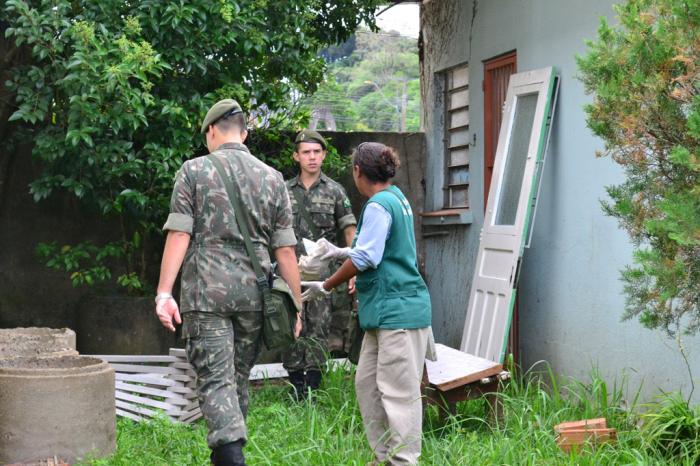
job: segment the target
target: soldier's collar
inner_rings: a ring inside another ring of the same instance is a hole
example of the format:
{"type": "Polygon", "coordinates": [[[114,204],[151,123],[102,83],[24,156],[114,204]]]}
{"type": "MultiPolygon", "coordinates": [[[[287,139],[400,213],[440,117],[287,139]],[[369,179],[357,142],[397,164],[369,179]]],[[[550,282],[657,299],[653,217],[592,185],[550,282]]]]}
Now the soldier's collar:
{"type": "MultiPolygon", "coordinates": [[[[327,183],[328,182],[328,178],[321,171],[321,175],[319,177],[312,185],[309,189],[316,186],[321,182],[327,183]]],[[[296,185],[303,186],[303,185],[300,180],[300,174],[298,174],[293,178],[292,185],[292,186],[296,185]]]]}
{"type": "Polygon", "coordinates": [[[219,146],[216,150],[241,150],[250,153],[249,149],[244,144],[235,142],[228,142],[219,146]]]}

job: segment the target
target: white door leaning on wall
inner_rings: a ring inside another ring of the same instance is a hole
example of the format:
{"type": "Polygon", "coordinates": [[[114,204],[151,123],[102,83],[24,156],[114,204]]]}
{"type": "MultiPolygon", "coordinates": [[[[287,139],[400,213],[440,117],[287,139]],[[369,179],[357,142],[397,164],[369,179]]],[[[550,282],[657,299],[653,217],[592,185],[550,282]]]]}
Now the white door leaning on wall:
{"type": "Polygon", "coordinates": [[[553,67],[513,74],[510,78],[494,163],[494,168],[472,285],[460,350],[464,352],[500,363],[504,360],[508,335],[514,304],[519,265],[531,226],[554,106],[558,79],[553,67]]]}

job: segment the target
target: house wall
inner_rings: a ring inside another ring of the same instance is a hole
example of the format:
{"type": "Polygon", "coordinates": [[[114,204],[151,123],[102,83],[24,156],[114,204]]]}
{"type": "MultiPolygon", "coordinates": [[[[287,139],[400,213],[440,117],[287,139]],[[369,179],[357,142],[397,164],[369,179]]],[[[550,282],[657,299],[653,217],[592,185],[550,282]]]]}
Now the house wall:
{"type": "MultiPolygon", "coordinates": [[[[618,271],[631,262],[631,244],[614,219],[602,215],[600,200],[606,197],[604,186],[621,182],[623,173],[609,158],[597,159],[593,153],[603,145],[586,127],[582,106],[590,101],[577,77],[575,55],[585,52],[585,39],[594,39],[601,15],[614,20],[611,0],[574,1],[534,0],[527,1],[505,0],[431,0],[421,6],[424,121],[428,156],[426,178],[426,211],[442,208],[443,158],[443,108],[441,83],[434,73],[465,62],[470,62],[470,127],[473,137],[470,149],[470,195],[473,218],[472,224],[424,228],[425,235],[438,228],[442,235],[425,238],[426,270],[434,308],[434,327],[437,340],[456,348],[460,343],[483,215],[483,61],[512,50],[517,50],[517,71],[555,66],[562,79],[531,248],[525,251],[519,289],[521,363],[525,369],[541,360],[548,361],[557,373],[585,379],[594,367],[609,380],[626,376],[632,389],[641,387],[645,397],[662,390],[690,390],[690,380],[675,343],[660,333],[644,329],[635,321],[621,322],[625,301],[618,271]]],[[[700,346],[700,338],[688,338],[684,343],[691,352],[691,364],[695,374],[700,373],[700,354],[691,350],[700,346]]]]}

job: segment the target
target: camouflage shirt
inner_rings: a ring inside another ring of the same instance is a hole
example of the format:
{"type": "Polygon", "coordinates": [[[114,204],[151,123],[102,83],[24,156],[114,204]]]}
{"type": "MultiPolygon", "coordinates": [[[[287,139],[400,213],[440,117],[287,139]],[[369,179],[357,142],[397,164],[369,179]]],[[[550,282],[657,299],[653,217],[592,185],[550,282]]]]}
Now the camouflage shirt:
{"type": "Polygon", "coordinates": [[[292,204],[294,219],[294,231],[299,242],[296,251],[298,256],[305,253],[302,242],[302,238],[317,240],[322,237],[334,244],[338,245],[338,232],[357,223],[351,209],[351,204],[343,187],[322,173],[319,178],[307,191],[298,176],[286,182],[292,204]],[[302,201],[304,206],[316,228],[318,236],[314,236],[299,209],[297,195],[302,201]]]}
{"type": "MultiPolygon", "coordinates": [[[[182,268],[180,310],[184,312],[196,310],[202,312],[262,311],[262,301],[251,262],[246,251],[225,186],[211,161],[206,157],[199,157],[185,162],[177,174],[170,204],[170,214],[163,229],[189,233],[191,237],[182,268]]],[[[293,230],[291,204],[281,174],[251,155],[245,145],[234,143],[225,143],[212,153],[222,161],[228,175],[233,177],[250,226],[251,238],[263,269],[269,273],[271,251],[280,247],[293,246],[297,243],[293,230]]]]}

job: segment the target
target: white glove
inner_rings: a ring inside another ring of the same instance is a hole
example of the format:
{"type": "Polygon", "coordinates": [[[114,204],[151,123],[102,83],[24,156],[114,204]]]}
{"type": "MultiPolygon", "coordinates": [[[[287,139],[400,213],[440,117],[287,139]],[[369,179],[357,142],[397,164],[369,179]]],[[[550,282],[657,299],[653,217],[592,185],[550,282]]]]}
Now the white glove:
{"type": "Polygon", "coordinates": [[[346,259],[348,256],[351,248],[347,247],[341,248],[336,246],[329,242],[324,238],[322,238],[317,241],[318,245],[326,249],[326,252],[321,255],[320,258],[321,260],[342,259],[346,259]]]}
{"type": "Polygon", "coordinates": [[[302,302],[306,302],[311,300],[329,296],[331,293],[330,291],[326,291],[323,287],[323,281],[302,281],[301,286],[306,288],[302,294],[302,302]]]}

